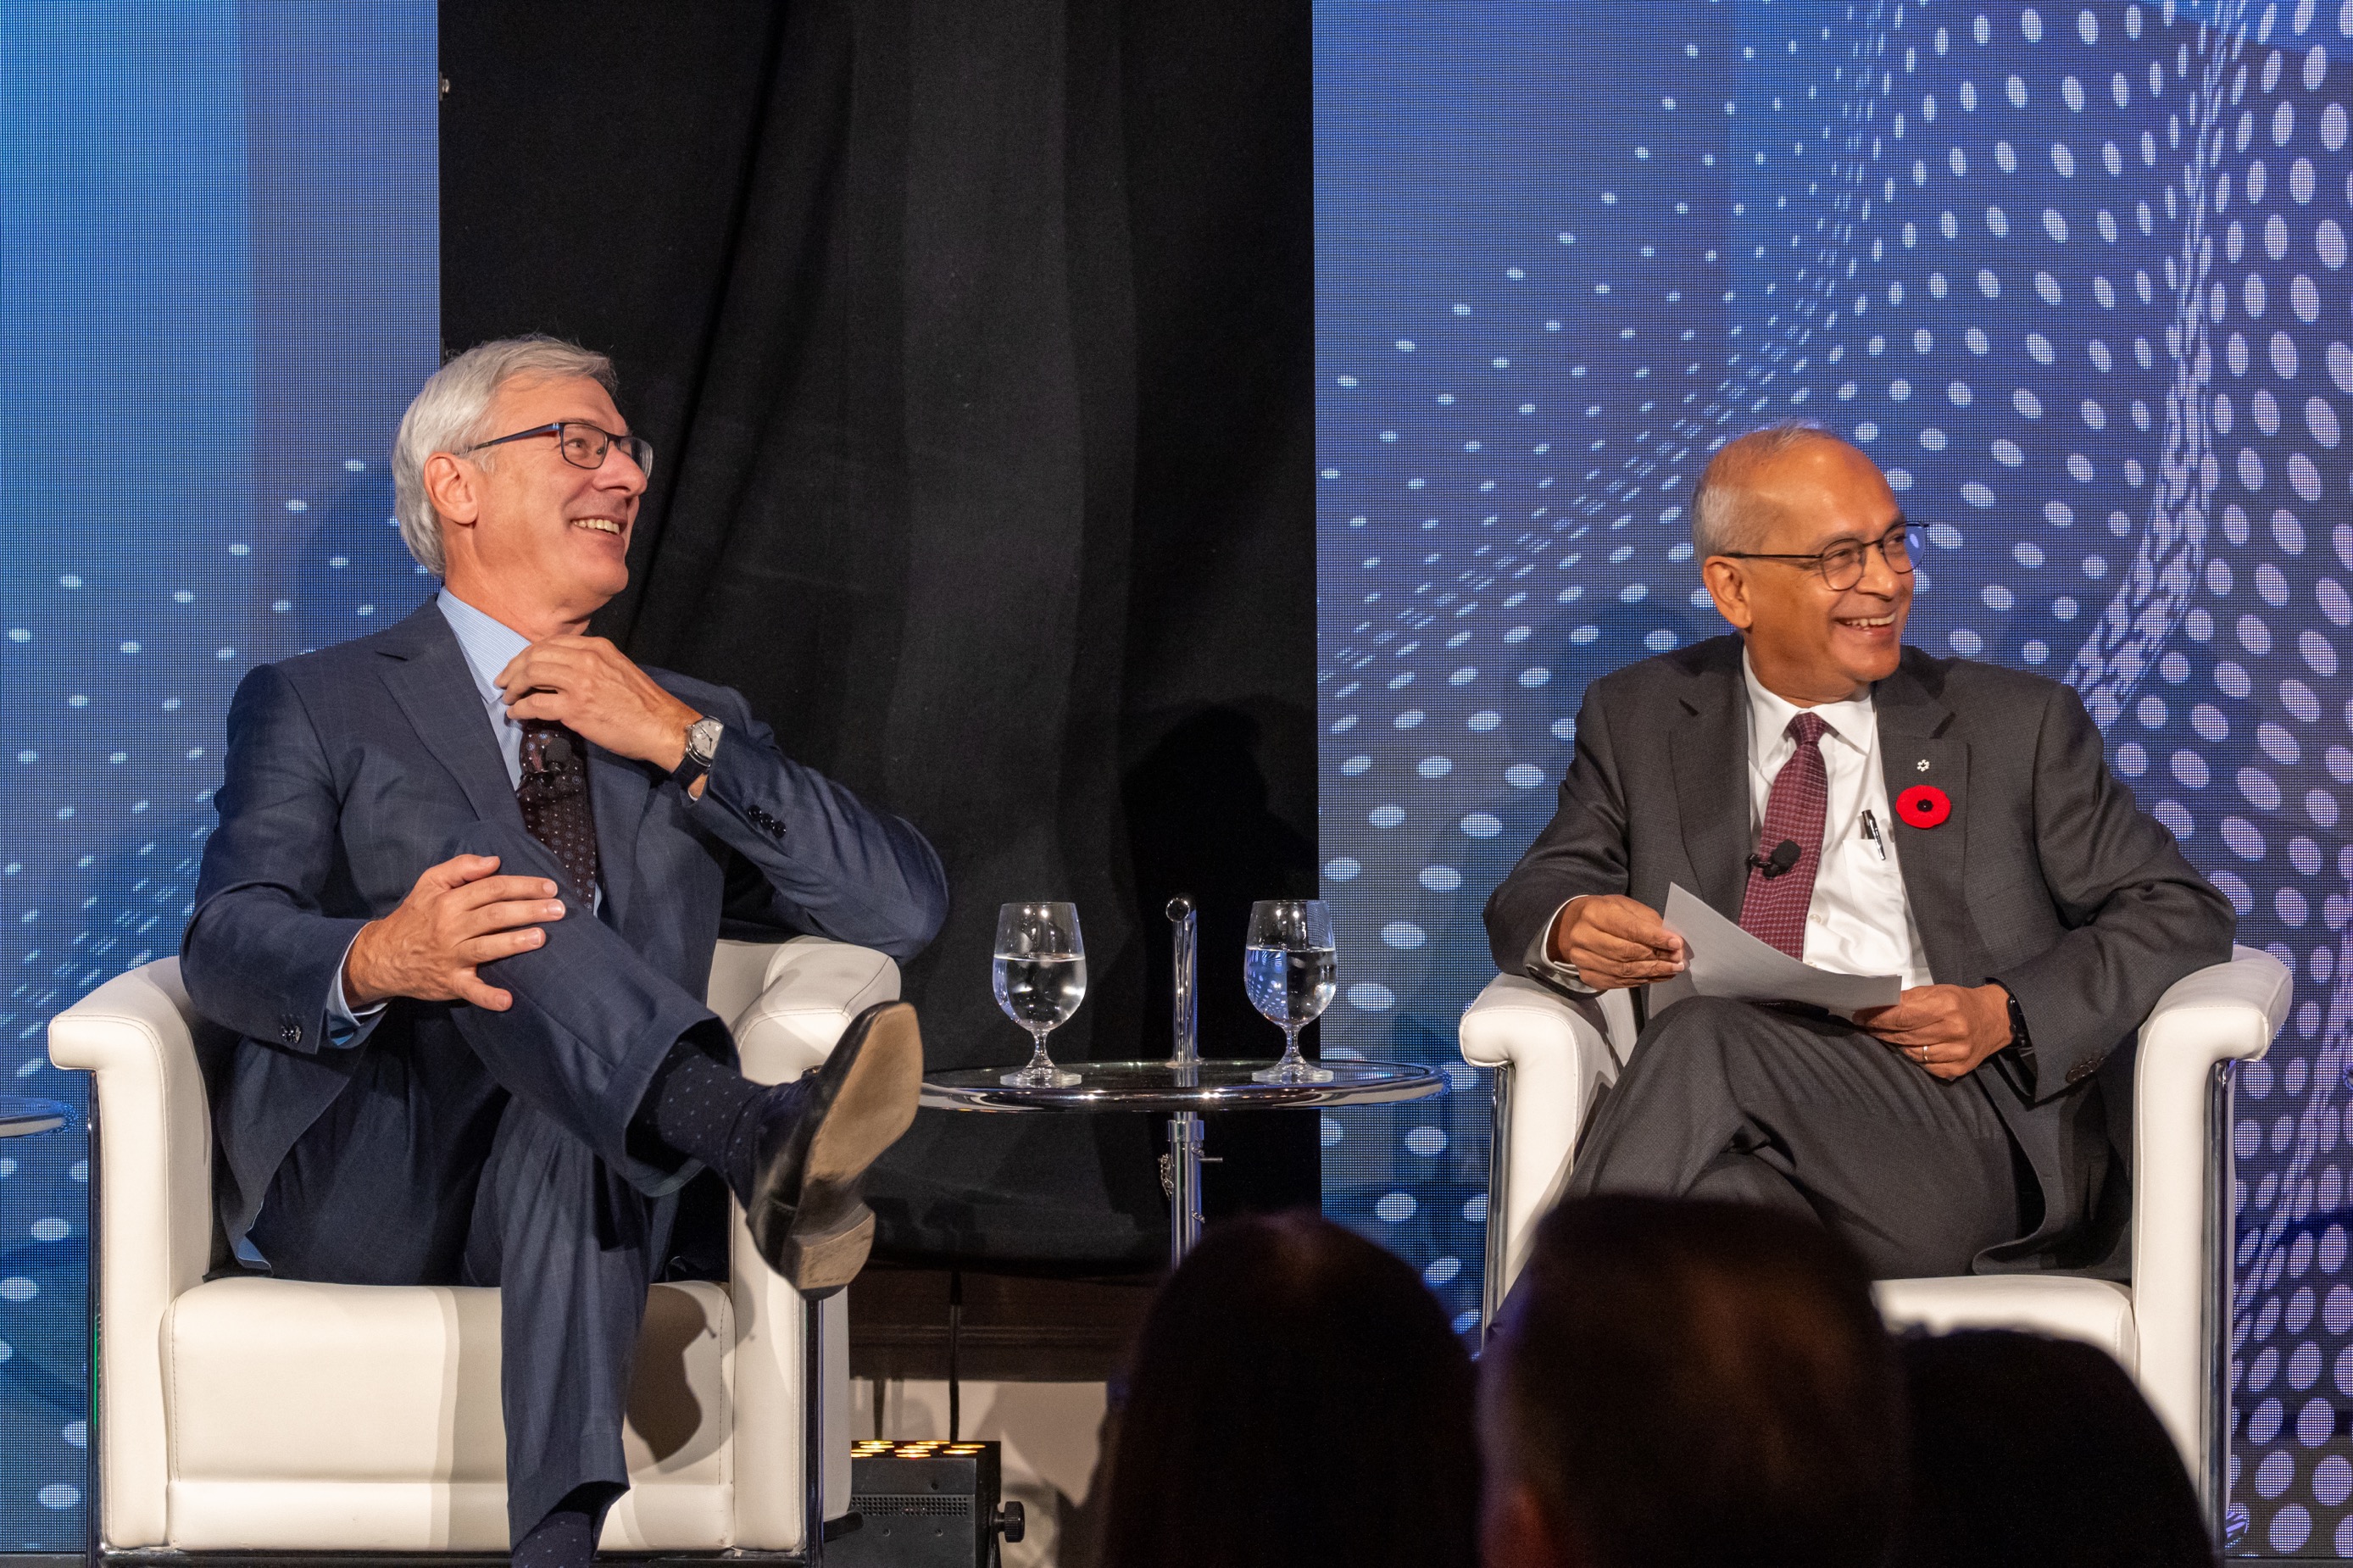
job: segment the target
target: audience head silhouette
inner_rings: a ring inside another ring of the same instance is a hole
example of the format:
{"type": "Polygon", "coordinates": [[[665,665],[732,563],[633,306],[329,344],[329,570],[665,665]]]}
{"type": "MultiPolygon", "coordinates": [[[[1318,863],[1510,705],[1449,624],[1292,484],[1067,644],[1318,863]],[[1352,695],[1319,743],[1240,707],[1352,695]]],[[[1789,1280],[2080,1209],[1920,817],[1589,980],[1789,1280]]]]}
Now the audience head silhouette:
{"type": "Polygon", "coordinates": [[[1215,1225],[1158,1294],[1134,1350],[1110,1473],[1102,1561],[1106,1568],[1282,1568],[1325,1563],[1357,1567],[1471,1568],[1476,1554],[1477,1464],[1472,1364],[1437,1301],[1398,1258],[1324,1218],[1305,1212],[1215,1225]]]}
{"type": "Polygon", "coordinates": [[[2106,1353],[2088,1345],[2008,1331],[1975,1331],[1904,1342],[1897,1347],[1909,1392],[1914,1430],[1912,1501],[1893,1563],[1896,1568],[1961,1568],[1993,1563],[2031,1563],[2045,1568],[2205,1568],[2214,1562],[2194,1491],[2174,1444],[2126,1374],[2106,1353]]]}
{"type": "Polygon", "coordinates": [[[1877,1568],[1894,1532],[1904,1482],[1905,1424],[1898,1371],[1860,1263],[1820,1227],[1752,1206],[1602,1195],[1567,1203],[1545,1219],[1482,1361],[1481,1416],[1486,1478],[1482,1537],[1487,1568],[1877,1568]]]}

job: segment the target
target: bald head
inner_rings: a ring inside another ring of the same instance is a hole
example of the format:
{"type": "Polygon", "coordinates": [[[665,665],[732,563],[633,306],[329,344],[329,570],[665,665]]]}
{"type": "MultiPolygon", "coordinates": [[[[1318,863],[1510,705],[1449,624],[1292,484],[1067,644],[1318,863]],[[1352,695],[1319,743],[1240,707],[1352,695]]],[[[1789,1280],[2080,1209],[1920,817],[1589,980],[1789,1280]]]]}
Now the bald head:
{"type": "Polygon", "coordinates": [[[1897,1510],[1906,1443],[1897,1368],[1861,1264],[1821,1227],[1759,1207],[1616,1195],[1570,1200],[1546,1216],[1482,1359],[1482,1425],[1487,1479],[1484,1528],[1490,1568],[1701,1568],[1737,1562],[1757,1568],[1866,1568],[1880,1562],[1897,1510]]]}
{"type": "Polygon", "coordinates": [[[1703,577],[1717,611],[1744,637],[1749,667],[1768,689],[1800,706],[1844,700],[1893,672],[1901,657],[1901,637],[1915,587],[1902,510],[1885,477],[1864,453],[1824,431],[1799,424],[1755,431],[1727,444],[1709,463],[1693,500],[1693,534],[1703,577]]]}
{"type": "Polygon", "coordinates": [[[1840,438],[1811,424],[1789,422],[1757,429],[1726,443],[1709,462],[1695,489],[1690,516],[1694,555],[1702,561],[1712,555],[1767,548],[1764,542],[1777,514],[1778,503],[1769,493],[1772,477],[1800,451],[1814,456],[1827,456],[1811,448],[1833,447],[1868,464],[1868,459],[1840,438]]]}

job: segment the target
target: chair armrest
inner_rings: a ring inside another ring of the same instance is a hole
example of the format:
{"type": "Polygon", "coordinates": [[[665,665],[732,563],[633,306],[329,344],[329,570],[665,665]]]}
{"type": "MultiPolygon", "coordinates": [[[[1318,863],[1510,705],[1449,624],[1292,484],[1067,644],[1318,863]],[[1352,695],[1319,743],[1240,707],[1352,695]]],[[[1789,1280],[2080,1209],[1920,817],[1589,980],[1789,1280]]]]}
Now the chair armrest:
{"type": "MultiPolygon", "coordinates": [[[[745,1484],[743,1478],[797,1477],[802,1474],[802,1314],[809,1306],[758,1257],[736,1206],[731,1257],[731,1295],[739,1333],[734,1354],[736,1514],[733,1542],[738,1549],[792,1551],[803,1546],[802,1499],[797,1484],[745,1484]]],[[[897,964],[878,952],[816,937],[798,937],[767,948],[762,991],[732,1024],[744,1076],[757,1082],[786,1082],[822,1062],[860,1012],[900,994],[897,964]]],[[[828,1513],[847,1510],[849,1498],[847,1293],[824,1301],[827,1352],[826,1384],[828,1513]]],[[[718,965],[714,964],[713,1003],[720,1000],[718,965]]],[[[722,943],[723,947],[757,948],[767,944],[722,943]]]]}
{"type": "Polygon", "coordinates": [[[716,942],[704,999],[708,1007],[732,1028],[758,999],[765,985],[768,965],[784,941],[753,941],[722,938],[716,942]]]}
{"type": "Polygon", "coordinates": [[[2229,962],[2195,972],[2168,988],[2141,1026],[2135,1079],[2132,1246],[2135,1314],[2139,1347],[2138,1380],[2146,1394],[2196,1468],[2204,1440],[2205,1354],[2209,1337],[2226,1331],[2205,1323],[2209,1146],[2215,1135],[2226,1140],[2222,1156],[2227,1175],[2229,1128],[2209,1128],[2213,1069],[2221,1061],[2260,1059],[2285,1020],[2291,1001],[2292,975],[2272,954],[2241,946],[2229,962]]]}
{"type": "Polygon", "coordinates": [[[1536,1222],[1555,1205],[1569,1173],[1576,1138],[1599,1086],[1614,1081],[1618,1065],[1603,1032],[1609,1023],[1601,1000],[1577,1003],[1523,976],[1498,975],[1464,1011],[1458,1031],[1461,1055],[1473,1065],[1511,1068],[1508,1110],[1497,1125],[1488,1221],[1504,1237],[1502,1277],[1490,1287],[1496,1300],[1524,1263],[1536,1222]]]}
{"type": "Polygon", "coordinates": [[[212,1228],[209,1105],[194,1046],[193,1016],[175,958],[151,963],[109,981],[50,1021],[49,1059],[61,1069],[91,1071],[96,1126],[96,1287],[102,1337],[100,1425],[105,1542],[120,1548],[164,1544],[167,1475],[160,1326],[173,1299],[200,1282],[209,1263],[212,1228]]]}
{"type": "Polygon", "coordinates": [[[768,951],[760,994],[731,1024],[745,1077],[763,1083],[786,1082],[824,1061],[851,1021],[867,1007],[898,997],[901,978],[895,963],[880,952],[806,935],[776,944],[768,951]]]}

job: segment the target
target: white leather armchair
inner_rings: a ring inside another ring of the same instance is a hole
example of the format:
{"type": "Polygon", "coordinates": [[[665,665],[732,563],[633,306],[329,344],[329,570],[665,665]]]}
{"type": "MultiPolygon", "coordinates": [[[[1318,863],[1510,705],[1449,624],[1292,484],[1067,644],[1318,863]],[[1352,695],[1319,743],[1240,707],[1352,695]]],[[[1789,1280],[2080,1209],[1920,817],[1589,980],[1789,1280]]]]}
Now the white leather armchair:
{"type": "MultiPolygon", "coordinates": [[[[498,1300],[492,1289],[333,1286],[254,1277],[205,1281],[212,1233],[210,1120],[190,1030],[191,1010],[174,958],[114,978],[51,1022],[48,1053],[57,1067],[93,1072],[94,1310],[98,1327],[93,1476],[98,1541],[104,1549],[504,1552],[507,1544],[498,1300]]],[[[800,1296],[760,1261],[738,1216],[730,1283],[654,1286],[638,1352],[626,1438],[632,1489],[609,1513],[602,1542],[607,1551],[802,1550],[807,1496],[821,1488],[828,1517],[848,1510],[847,1296],[835,1295],[810,1321],[800,1296]],[[822,1405],[805,1404],[810,1365],[821,1365],[822,1405]]],[[[898,995],[898,969],[885,955],[818,938],[719,944],[706,1000],[733,1027],[747,1077],[782,1082],[821,1061],[859,1011],[898,995]]]]}
{"type": "MultiPolygon", "coordinates": [[[[2131,1283],[2065,1276],[2018,1275],[1883,1281],[1876,1290],[1889,1323],[1942,1331],[1967,1326],[2019,1327],[2099,1344],[2131,1373],[2180,1447],[2212,1518],[2225,1494],[2230,1402],[2226,1343],[2232,1294],[2231,1102],[2236,1064],[2262,1058],[2288,1011],[2292,976],[2274,956],[2238,946],[2231,961],[2188,975],[2166,992],[2140,1028],[2135,1089],[2131,1283]]],[[[1491,982],[1462,1016],[1459,1042],[1466,1061],[1497,1069],[1483,1316],[1491,1318],[1524,1261],[1538,1221],[1557,1201],[1571,1171],[1574,1143],[1598,1084],[1613,1081],[1636,1037],[1629,993],[1576,1003],[1532,981],[1505,974],[1491,982]]]]}

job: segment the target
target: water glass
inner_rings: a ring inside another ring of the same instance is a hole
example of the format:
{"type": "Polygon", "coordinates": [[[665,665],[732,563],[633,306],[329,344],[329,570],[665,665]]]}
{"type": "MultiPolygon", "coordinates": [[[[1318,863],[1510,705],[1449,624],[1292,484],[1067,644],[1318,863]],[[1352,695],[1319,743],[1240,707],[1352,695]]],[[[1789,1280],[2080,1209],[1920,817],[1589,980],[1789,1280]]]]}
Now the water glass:
{"type": "Polygon", "coordinates": [[[993,992],[1002,1011],[1033,1037],[1033,1055],[1026,1067],[1002,1075],[1002,1083],[1018,1087],[1066,1087],[1079,1082],[1079,1073],[1056,1067],[1048,1054],[1047,1035],[1075,1014],[1086,992],[1086,969],[1078,915],[1071,902],[1007,903],[1001,907],[994,949],[993,992]]]}
{"type": "Polygon", "coordinates": [[[1277,1083],[1330,1082],[1334,1074],[1300,1056],[1298,1032],[1323,1013],[1336,991],[1336,955],[1327,906],[1321,900],[1258,900],[1251,909],[1245,954],[1245,984],[1251,1002],[1261,1014],[1284,1030],[1286,1045],[1280,1061],[1251,1075],[1256,1081],[1277,1083]]]}

